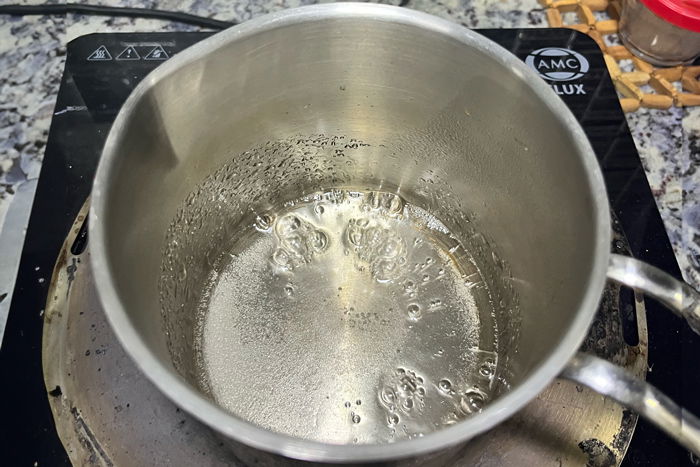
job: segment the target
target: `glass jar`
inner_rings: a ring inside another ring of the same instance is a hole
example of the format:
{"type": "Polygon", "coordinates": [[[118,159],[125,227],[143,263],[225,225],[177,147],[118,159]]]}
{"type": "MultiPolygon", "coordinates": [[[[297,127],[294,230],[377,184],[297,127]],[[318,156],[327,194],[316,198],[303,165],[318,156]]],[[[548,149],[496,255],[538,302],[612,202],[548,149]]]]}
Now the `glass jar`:
{"type": "Polygon", "coordinates": [[[620,37],[627,48],[635,55],[652,64],[660,66],[673,66],[692,62],[696,57],[700,56],[700,0],[624,0],[623,4],[619,27],[620,37]]]}

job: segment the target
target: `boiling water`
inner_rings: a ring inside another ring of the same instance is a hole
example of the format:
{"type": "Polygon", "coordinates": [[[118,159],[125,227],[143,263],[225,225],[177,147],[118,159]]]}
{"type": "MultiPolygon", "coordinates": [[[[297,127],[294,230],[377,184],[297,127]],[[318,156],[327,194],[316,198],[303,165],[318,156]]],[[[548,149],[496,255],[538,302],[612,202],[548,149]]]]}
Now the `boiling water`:
{"type": "Polygon", "coordinates": [[[498,386],[496,329],[489,289],[472,257],[439,220],[391,193],[338,190],[308,196],[270,212],[258,213],[254,222],[216,263],[200,303],[195,346],[200,384],[217,403],[241,417],[265,428],[299,437],[335,443],[378,443],[419,436],[456,422],[480,410],[498,386]]]}

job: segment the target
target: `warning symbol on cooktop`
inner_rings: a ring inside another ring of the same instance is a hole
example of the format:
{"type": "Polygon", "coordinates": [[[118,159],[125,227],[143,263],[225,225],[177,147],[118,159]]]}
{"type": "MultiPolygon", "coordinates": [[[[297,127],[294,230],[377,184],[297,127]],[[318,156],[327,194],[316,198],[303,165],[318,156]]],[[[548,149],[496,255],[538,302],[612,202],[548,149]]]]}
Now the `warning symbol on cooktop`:
{"type": "Polygon", "coordinates": [[[143,58],[146,60],[167,60],[169,57],[161,45],[158,45],[148,52],[148,54],[143,58]]]}
{"type": "Polygon", "coordinates": [[[133,46],[128,46],[115,58],[118,60],[140,60],[141,57],[139,55],[136,50],[133,46]]]}
{"type": "Polygon", "coordinates": [[[88,56],[87,61],[108,61],[113,59],[109,52],[103,44],[94,51],[88,56]]]}

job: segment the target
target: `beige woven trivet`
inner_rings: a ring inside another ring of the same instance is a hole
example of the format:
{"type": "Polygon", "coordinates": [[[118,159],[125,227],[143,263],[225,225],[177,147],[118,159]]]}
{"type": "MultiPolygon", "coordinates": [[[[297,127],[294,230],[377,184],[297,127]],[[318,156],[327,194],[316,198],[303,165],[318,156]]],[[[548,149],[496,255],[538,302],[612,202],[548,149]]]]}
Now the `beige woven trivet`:
{"type": "Polygon", "coordinates": [[[674,105],[679,107],[700,105],[700,66],[681,66],[669,68],[658,68],[634,56],[617,40],[618,24],[621,9],[619,0],[538,0],[546,9],[546,15],[550,26],[571,28],[587,34],[597,42],[602,51],[611,76],[620,95],[620,101],[624,112],[633,112],[641,107],[667,109],[674,105]]]}

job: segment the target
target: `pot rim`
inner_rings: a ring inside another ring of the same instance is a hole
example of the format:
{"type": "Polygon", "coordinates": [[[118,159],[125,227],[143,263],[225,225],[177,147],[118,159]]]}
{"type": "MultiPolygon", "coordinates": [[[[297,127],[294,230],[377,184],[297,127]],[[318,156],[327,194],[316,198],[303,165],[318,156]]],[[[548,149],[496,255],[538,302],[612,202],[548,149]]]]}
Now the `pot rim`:
{"type": "Polygon", "coordinates": [[[306,461],[345,462],[379,461],[416,456],[458,444],[486,431],[517,412],[545,388],[560,372],[582,343],[595,314],[605,283],[609,258],[610,230],[609,205],[601,170],[588,140],[578,122],[565,104],[538,75],[520,60],[501,46],[462,26],[421,12],[392,6],[361,3],[338,3],[308,6],[281,11],[256,18],[216,34],[184,50],[151,72],[131,93],[116,118],[105,143],[94,181],[89,221],[91,261],[98,295],[109,322],[122,346],[140,369],[156,387],[176,404],[207,425],[228,437],[261,450],[306,461]],[[267,430],[235,416],[206,398],[172,370],[161,363],[144,342],[126,312],[111,276],[106,242],[107,232],[104,224],[111,174],[119,160],[119,148],[124,129],[139,101],[155,84],[207,53],[213,52],[231,42],[270,30],[295,24],[329,20],[339,18],[353,18],[398,23],[432,31],[449,37],[488,55],[522,79],[571,133],[573,143],[581,157],[596,213],[593,220],[596,237],[593,264],[581,306],[564,337],[549,356],[519,385],[484,408],[482,412],[451,426],[418,438],[377,445],[339,445],[301,439],[267,430]]]}

